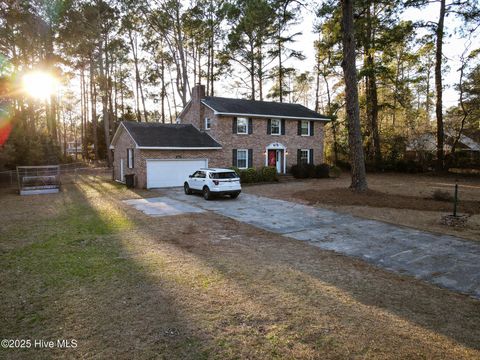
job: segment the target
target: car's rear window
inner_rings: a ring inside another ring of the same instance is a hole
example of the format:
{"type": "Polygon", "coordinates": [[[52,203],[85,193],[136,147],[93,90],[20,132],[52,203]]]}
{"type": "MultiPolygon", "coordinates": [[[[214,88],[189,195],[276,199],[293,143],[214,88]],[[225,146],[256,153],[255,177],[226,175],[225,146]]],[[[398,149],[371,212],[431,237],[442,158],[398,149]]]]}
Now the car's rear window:
{"type": "Polygon", "coordinates": [[[213,179],[227,179],[236,178],[239,176],[234,172],[222,172],[218,173],[211,173],[210,176],[213,179]]]}

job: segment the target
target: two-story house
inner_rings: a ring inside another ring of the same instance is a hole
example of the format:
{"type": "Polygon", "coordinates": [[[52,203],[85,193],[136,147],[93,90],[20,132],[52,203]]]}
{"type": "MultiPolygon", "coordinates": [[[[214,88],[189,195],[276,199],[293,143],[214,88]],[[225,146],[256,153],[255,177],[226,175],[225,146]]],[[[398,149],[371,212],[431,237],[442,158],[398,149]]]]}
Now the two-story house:
{"type": "Polygon", "coordinates": [[[279,173],[285,173],[293,164],[306,163],[319,164],[323,162],[323,149],[324,125],[329,119],[301,105],[284,103],[257,101],[205,96],[205,89],[203,85],[197,85],[192,90],[192,98],[179,115],[176,124],[123,122],[113,137],[111,148],[114,152],[114,178],[123,182],[125,174],[136,174],[136,186],[146,188],[181,186],[188,175],[200,167],[229,167],[233,166],[243,169],[251,167],[274,166],[279,173]]]}

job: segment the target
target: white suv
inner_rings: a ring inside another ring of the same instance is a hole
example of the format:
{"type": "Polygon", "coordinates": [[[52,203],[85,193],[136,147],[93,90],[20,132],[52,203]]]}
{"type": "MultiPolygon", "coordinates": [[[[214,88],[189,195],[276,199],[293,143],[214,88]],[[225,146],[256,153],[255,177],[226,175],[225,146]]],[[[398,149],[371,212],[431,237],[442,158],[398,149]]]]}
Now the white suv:
{"type": "Polygon", "coordinates": [[[230,169],[214,168],[203,168],[205,169],[200,169],[193,174],[185,181],[184,186],[185,194],[189,195],[195,192],[201,192],[206,200],[210,200],[213,195],[229,195],[233,199],[237,198],[241,191],[240,179],[236,172],[230,169]]]}

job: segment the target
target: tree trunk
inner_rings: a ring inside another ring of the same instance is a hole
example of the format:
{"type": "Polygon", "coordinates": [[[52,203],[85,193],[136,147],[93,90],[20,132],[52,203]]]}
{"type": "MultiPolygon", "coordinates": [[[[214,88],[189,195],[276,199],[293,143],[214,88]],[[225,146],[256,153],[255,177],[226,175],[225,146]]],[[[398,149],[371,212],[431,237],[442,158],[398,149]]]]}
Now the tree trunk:
{"type": "Polygon", "coordinates": [[[368,121],[371,133],[375,163],[379,165],[381,161],[381,156],[380,139],[378,127],[378,97],[376,79],[376,75],[374,55],[371,49],[375,49],[375,42],[374,35],[372,31],[372,21],[370,3],[367,3],[367,25],[366,38],[365,51],[367,71],[366,96],[368,121]]]}
{"type": "Polygon", "coordinates": [[[437,136],[437,162],[436,166],[438,172],[444,170],[444,140],[442,95],[443,91],[442,86],[442,53],[444,29],[444,21],[446,9],[446,0],[441,0],[439,20],[438,22],[436,34],[436,52],[435,75],[436,101],[437,136]]]}
{"type": "Polygon", "coordinates": [[[350,187],[353,191],[362,192],[368,189],[366,177],[364,157],[362,145],[362,138],[360,128],[359,107],[357,81],[357,75],[355,63],[356,59],[353,13],[353,0],[342,0],[342,27],[343,57],[342,66],[344,74],[346,90],[346,105],[350,156],[352,169],[352,181],[350,187]]]}
{"type": "Polygon", "coordinates": [[[107,49],[107,41],[100,41],[99,50],[99,55],[98,62],[99,60],[100,83],[100,87],[102,103],[102,108],[104,127],[104,137],[106,149],[106,155],[107,165],[110,169],[112,162],[112,155],[110,149],[110,123],[108,107],[108,78],[106,75],[105,69],[109,67],[108,56],[106,49],[107,49]],[[103,58],[103,54],[105,58],[105,65],[103,58]]]}
{"type": "Polygon", "coordinates": [[[98,161],[99,157],[98,150],[98,137],[97,133],[98,121],[96,111],[96,93],[95,78],[94,74],[95,70],[95,64],[92,53],[90,56],[90,90],[92,122],[93,146],[94,144],[94,161],[98,161]]]}

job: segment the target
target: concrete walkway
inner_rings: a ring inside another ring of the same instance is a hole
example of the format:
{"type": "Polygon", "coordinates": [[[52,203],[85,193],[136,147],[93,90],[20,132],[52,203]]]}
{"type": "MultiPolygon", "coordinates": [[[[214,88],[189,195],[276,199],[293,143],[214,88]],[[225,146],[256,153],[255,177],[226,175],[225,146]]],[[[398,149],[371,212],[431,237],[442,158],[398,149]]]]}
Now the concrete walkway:
{"type": "Polygon", "coordinates": [[[228,198],[206,201],[200,196],[188,196],[178,189],[172,189],[167,192],[169,198],[203,209],[211,211],[254,226],[298,240],[305,241],[320,248],[359,258],[375,265],[395,272],[411,275],[442,287],[467,294],[480,299],[480,244],[446,235],[440,235],[353,216],[306,205],[241,193],[238,199],[232,200],[228,198]]]}

